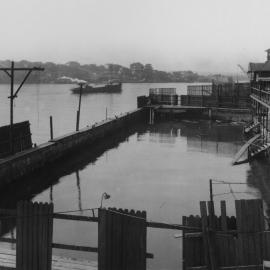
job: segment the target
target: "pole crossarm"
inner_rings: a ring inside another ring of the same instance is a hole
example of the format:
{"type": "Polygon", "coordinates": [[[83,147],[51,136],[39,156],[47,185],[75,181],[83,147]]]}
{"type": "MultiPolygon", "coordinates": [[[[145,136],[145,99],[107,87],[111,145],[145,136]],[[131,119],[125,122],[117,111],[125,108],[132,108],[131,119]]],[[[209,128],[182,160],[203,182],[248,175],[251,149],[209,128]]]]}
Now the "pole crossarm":
{"type": "Polygon", "coordinates": [[[9,77],[10,79],[10,97],[9,95],[10,101],[10,148],[10,153],[12,154],[14,153],[13,138],[13,112],[13,108],[14,100],[17,96],[18,93],[32,72],[33,71],[44,71],[44,68],[38,67],[26,68],[18,67],[14,67],[14,61],[11,62],[11,67],[1,67],[0,70],[1,71],[5,72],[9,77]],[[15,93],[14,92],[14,80],[15,76],[14,75],[15,71],[27,71],[27,72],[24,78],[17,89],[15,93]]]}
{"type": "MultiPolygon", "coordinates": [[[[13,68],[14,71],[30,71],[28,70],[37,71],[44,71],[44,68],[38,67],[33,67],[31,68],[13,68]]],[[[7,72],[12,70],[12,68],[0,68],[0,71],[7,71],[7,72]]]]}

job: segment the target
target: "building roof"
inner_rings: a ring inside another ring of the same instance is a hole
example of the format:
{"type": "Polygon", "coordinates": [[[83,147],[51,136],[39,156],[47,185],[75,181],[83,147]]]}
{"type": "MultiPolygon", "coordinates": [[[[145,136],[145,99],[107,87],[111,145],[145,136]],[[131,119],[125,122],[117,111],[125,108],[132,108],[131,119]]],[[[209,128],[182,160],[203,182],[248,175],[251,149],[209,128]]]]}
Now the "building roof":
{"type": "Polygon", "coordinates": [[[249,63],[249,71],[247,72],[256,72],[269,71],[270,73],[270,61],[266,61],[265,63],[249,63]]]}

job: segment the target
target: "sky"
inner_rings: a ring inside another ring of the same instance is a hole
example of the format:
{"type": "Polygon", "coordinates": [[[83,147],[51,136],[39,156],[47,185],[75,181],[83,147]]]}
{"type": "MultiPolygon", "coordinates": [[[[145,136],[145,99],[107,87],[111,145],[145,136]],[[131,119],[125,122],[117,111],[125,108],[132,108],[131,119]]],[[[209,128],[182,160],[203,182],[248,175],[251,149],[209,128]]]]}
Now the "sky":
{"type": "Polygon", "coordinates": [[[266,60],[265,50],[270,48],[269,22],[270,0],[119,0],[0,0],[0,59],[40,61],[62,63],[70,61],[77,61],[84,64],[94,63],[98,64],[115,63],[127,66],[133,62],[152,63],[155,69],[170,71],[177,70],[191,70],[203,73],[212,72],[241,72],[236,64],[240,64],[246,69],[249,62],[261,62],[266,60]]]}

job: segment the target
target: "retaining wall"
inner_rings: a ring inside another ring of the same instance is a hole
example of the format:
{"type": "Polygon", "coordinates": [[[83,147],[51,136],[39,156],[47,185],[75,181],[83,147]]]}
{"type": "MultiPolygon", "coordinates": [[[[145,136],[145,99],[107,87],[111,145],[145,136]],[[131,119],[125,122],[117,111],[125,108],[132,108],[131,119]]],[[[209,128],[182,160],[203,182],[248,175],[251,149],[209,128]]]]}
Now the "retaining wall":
{"type": "Polygon", "coordinates": [[[118,131],[123,128],[125,128],[129,125],[133,124],[137,121],[146,121],[146,113],[145,109],[141,108],[118,116],[113,119],[105,120],[90,127],[87,127],[75,132],[70,133],[52,140],[46,143],[40,145],[35,148],[18,153],[8,158],[0,160],[0,188],[9,183],[32,172],[61,158],[82,146],[86,144],[93,144],[98,140],[106,137],[113,133],[118,131]]]}

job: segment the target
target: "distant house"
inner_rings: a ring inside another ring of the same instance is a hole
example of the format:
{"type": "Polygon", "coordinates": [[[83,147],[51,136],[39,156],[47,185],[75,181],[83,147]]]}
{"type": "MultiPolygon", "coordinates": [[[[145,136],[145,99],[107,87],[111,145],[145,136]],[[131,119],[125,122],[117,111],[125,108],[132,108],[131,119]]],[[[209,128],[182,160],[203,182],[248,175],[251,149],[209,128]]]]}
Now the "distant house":
{"type": "Polygon", "coordinates": [[[267,61],[263,63],[249,63],[249,68],[248,72],[250,75],[251,84],[258,86],[256,87],[265,88],[270,88],[270,49],[268,49],[267,51],[266,49],[267,55],[267,61]]]}
{"type": "Polygon", "coordinates": [[[143,73],[144,69],[144,65],[138,62],[130,64],[130,68],[132,75],[139,76],[141,76],[143,73]]]}

